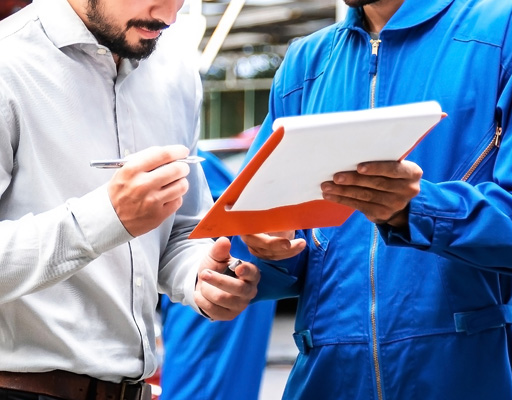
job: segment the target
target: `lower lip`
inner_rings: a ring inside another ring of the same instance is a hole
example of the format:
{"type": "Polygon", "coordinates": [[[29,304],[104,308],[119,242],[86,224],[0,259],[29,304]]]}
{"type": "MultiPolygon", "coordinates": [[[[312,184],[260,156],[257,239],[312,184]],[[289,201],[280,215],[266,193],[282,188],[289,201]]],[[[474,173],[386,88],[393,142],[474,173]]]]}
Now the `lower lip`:
{"type": "Polygon", "coordinates": [[[138,28],[136,28],[138,32],[143,38],[148,39],[154,39],[158,37],[160,35],[161,31],[149,31],[144,29],[138,28]]]}

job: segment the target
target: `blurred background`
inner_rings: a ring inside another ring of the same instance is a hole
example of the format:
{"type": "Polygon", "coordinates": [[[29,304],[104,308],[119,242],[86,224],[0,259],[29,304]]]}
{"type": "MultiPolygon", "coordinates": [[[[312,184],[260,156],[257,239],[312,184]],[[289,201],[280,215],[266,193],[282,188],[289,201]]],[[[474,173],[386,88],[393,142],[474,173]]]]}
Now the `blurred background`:
{"type": "Polygon", "coordinates": [[[289,44],[293,41],[342,19],[346,10],[345,2],[338,0],[298,0],[294,1],[282,0],[216,0],[212,1],[188,0],[182,10],[184,16],[196,21],[194,32],[204,31],[197,44],[204,86],[203,125],[202,138],[207,139],[225,137],[229,137],[260,124],[266,115],[268,95],[272,79],[283,58],[289,44]]]}

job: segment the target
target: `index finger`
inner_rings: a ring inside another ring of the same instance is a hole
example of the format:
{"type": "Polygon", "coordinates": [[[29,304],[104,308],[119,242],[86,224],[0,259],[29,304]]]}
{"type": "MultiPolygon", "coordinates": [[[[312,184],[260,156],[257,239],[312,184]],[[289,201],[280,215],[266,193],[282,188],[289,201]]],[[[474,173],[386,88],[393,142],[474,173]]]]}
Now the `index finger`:
{"type": "Polygon", "coordinates": [[[289,240],[285,238],[270,236],[263,234],[257,234],[253,235],[244,235],[240,237],[247,244],[250,253],[262,259],[271,260],[281,260],[290,258],[295,256],[304,250],[306,243],[304,239],[297,239],[289,240]]]}
{"type": "Polygon", "coordinates": [[[260,278],[260,274],[258,268],[254,264],[246,262],[240,260],[241,264],[237,265],[234,272],[238,278],[248,283],[258,283],[260,278]]]}
{"type": "Polygon", "coordinates": [[[204,270],[199,273],[199,278],[204,282],[221,291],[238,297],[245,296],[250,296],[250,292],[255,289],[260,278],[260,273],[258,268],[253,263],[243,262],[235,269],[236,278],[223,274],[223,273],[211,270],[204,270]]]}
{"type": "Polygon", "coordinates": [[[187,157],[189,153],[189,149],[182,145],[170,145],[166,146],[153,146],[131,155],[127,157],[128,164],[136,164],[136,166],[146,172],[152,171],[162,166],[170,163],[179,159],[187,157]]]}
{"type": "Polygon", "coordinates": [[[249,235],[242,235],[240,236],[243,242],[247,244],[247,246],[253,249],[266,250],[271,252],[275,252],[284,250],[288,250],[291,246],[290,240],[288,238],[279,236],[270,236],[266,234],[253,234],[249,235]]]}
{"type": "Polygon", "coordinates": [[[410,161],[404,160],[400,161],[388,161],[368,162],[362,163],[357,166],[357,172],[363,175],[370,175],[394,178],[419,179],[422,174],[421,168],[416,164],[410,161]]]}

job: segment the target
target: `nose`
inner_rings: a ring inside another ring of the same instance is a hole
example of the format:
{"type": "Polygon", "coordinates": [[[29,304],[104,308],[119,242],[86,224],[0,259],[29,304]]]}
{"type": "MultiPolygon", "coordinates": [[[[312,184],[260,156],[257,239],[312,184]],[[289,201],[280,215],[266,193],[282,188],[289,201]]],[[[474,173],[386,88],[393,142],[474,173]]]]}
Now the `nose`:
{"type": "Polygon", "coordinates": [[[153,19],[158,20],[166,24],[166,25],[170,25],[176,21],[176,17],[178,12],[182,7],[184,3],[184,0],[156,0],[153,5],[151,9],[150,15],[153,19]]]}

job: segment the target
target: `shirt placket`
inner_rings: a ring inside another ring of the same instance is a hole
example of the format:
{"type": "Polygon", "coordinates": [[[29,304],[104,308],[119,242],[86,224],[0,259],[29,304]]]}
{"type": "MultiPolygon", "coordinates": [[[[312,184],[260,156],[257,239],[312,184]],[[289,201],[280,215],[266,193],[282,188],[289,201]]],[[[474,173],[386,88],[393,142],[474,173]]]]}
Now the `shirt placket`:
{"type": "MultiPolygon", "coordinates": [[[[156,366],[153,358],[144,315],[145,299],[145,288],[148,283],[146,276],[151,267],[147,263],[147,258],[137,239],[135,239],[128,243],[130,250],[132,265],[132,307],[133,317],[140,334],[141,340],[143,364],[143,376],[148,376],[153,373],[156,366]]],[[[130,101],[129,85],[125,84],[129,76],[130,71],[125,68],[129,65],[122,63],[114,87],[117,127],[117,133],[120,157],[125,157],[137,151],[135,137],[133,118],[135,118],[130,108],[130,101]]]]}

